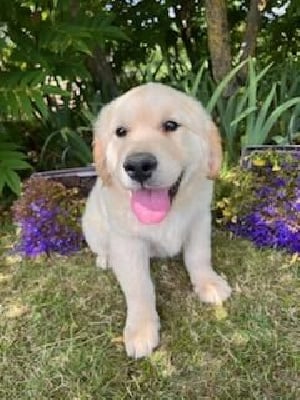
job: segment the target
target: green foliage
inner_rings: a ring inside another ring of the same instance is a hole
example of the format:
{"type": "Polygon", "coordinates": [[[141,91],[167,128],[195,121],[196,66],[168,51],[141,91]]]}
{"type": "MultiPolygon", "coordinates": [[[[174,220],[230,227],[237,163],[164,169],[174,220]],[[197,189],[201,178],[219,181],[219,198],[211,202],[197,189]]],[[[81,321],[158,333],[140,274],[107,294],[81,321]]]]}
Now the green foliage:
{"type": "Polygon", "coordinates": [[[89,112],[89,108],[78,110],[71,110],[66,100],[56,111],[50,111],[48,119],[41,122],[41,136],[39,140],[41,148],[37,167],[40,169],[53,169],[53,165],[57,168],[62,168],[68,166],[86,165],[92,162],[92,156],[90,144],[92,140],[92,119],[87,120],[87,116],[89,112]]]}
{"type": "Polygon", "coordinates": [[[0,118],[2,121],[9,120],[22,120],[20,121],[35,119],[33,118],[46,119],[49,111],[47,105],[46,100],[48,96],[60,96],[71,97],[69,92],[58,87],[45,84],[46,80],[46,72],[38,70],[27,70],[25,71],[8,71],[0,72],[0,118]]]}
{"type": "Polygon", "coordinates": [[[15,143],[29,149],[36,159],[34,163],[40,168],[55,168],[68,165],[85,164],[91,161],[91,153],[87,144],[91,137],[90,128],[87,133],[82,127],[81,109],[88,107],[92,77],[88,68],[88,61],[92,59],[94,50],[99,46],[104,47],[107,41],[127,40],[126,35],[113,23],[113,16],[92,1],[83,4],[71,1],[62,1],[46,2],[42,0],[36,2],[16,0],[13,4],[7,0],[1,2],[0,45],[0,119],[6,131],[19,133],[5,140],[0,136],[1,145],[0,164],[0,195],[5,184],[17,194],[20,190],[20,181],[19,170],[29,167],[22,153],[16,151],[15,143]]]}
{"type": "Polygon", "coordinates": [[[300,81],[296,75],[297,68],[289,66],[283,73],[279,74],[278,70],[269,65],[260,71],[255,60],[251,58],[239,64],[217,85],[210,79],[207,63],[203,63],[198,73],[187,76],[186,80],[181,83],[181,88],[199,99],[214,117],[220,127],[229,162],[236,162],[243,147],[249,145],[259,145],[272,142],[291,144],[298,140],[300,126],[299,122],[300,116],[300,97],[298,97],[300,88],[300,81]],[[247,66],[248,78],[245,86],[237,86],[234,92],[228,97],[224,97],[224,91],[229,83],[236,77],[240,69],[247,66]],[[295,79],[287,79],[288,70],[295,79]],[[285,82],[281,81],[282,76],[286,77],[285,82]]]}
{"type": "Polygon", "coordinates": [[[62,98],[74,96],[74,84],[79,88],[85,79],[88,83],[91,79],[87,66],[87,57],[92,55],[96,46],[103,46],[107,40],[123,40],[127,38],[120,29],[113,25],[112,16],[99,9],[96,15],[90,5],[90,12],[81,6],[70,1],[56,2],[49,4],[43,1],[33,2],[16,1],[12,10],[11,2],[5,0],[2,6],[2,21],[6,21],[2,24],[2,63],[0,71],[0,119],[5,120],[21,120],[39,117],[46,120],[50,108],[62,98]]]}
{"type": "MultiPolygon", "coordinates": [[[[123,42],[116,45],[112,44],[107,46],[108,52],[113,59],[113,71],[124,90],[140,82],[142,70],[151,64],[154,52],[160,53],[166,73],[161,80],[179,84],[190,71],[196,74],[205,60],[210,60],[207,44],[207,37],[205,15],[205,1],[186,1],[182,0],[170,1],[159,1],[155,0],[141,1],[130,0],[125,2],[121,0],[103,1],[116,16],[116,24],[122,28],[130,38],[130,42],[123,42]]],[[[260,24],[261,28],[258,33],[257,50],[260,61],[264,67],[275,60],[278,66],[284,64],[289,60],[299,61],[299,37],[298,33],[299,19],[299,7],[297,1],[275,0],[264,2],[265,9],[261,16],[260,24]],[[286,11],[280,15],[281,10],[286,11]]],[[[249,5],[249,1],[243,0],[227,0],[226,5],[230,31],[231,44],[233,59],[238,59],[241,50],[249,5]]]]}
{"type": "Polygon", "coordinates": [[[300,97],[289,98],[289,99],[279,104],[275,107],[273,103],[278,83],[273,81],[270,92],[259,97],[258,90],[261,85],[261,80],[266,79],[266,75],[271,66],[270,64],[259,73],[256,72],[254,60],[250,59],[249,61],[248,92],[248,107],[253,111],[247,115],[246,131],[242,141],[244,146],[251,145],[260,145],[265,143],[272,128],[286,110],[296,105],[300,104],[300,97]],[[271,106],[273,105],[273,111],[271,111],[271,106]]]}
{"type": "Polygon", "coordinates": [[[26,157],[24,153],[19,150],[18,146],[11,142],[7,141],[1,141],[1,134],[0,136],[0,195],[1,197],[4,187],[6,186],[11,189],[11,191],[18,195],[20,194],[21,188],[21,181],[20,177],[18,173],[21,170],[30,169],[31,167],[29,163],[25,161],[26,157]]]}

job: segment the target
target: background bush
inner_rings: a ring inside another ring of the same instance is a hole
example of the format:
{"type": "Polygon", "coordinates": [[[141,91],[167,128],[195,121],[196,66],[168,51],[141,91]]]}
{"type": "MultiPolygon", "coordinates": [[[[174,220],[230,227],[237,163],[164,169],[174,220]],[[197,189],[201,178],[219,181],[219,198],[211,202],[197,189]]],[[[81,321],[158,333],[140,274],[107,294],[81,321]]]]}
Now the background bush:
{"type": "MultiPolygon", "coordinates": [[[[300,92],[299,61],[299,7],[296,2],[276,1],[261,2],[254,20],[250,21],[254,2],[225,0],[227,13],[221,17],[227,21],[228,28],[225,34],[230,42],[227,70],[218,71],[214,63],[214,51],[208,40],[208,29],[212,23],[224,25],[217,17],[210,19],[206,11],[206,2],[166,1],[84,1],[73,0],[57,1],[16,1],[2,0],[0,12],[0,193],[4,199],[12,192],[20,193],[20,179],[33,171],[85,165],[91,161],[91,126],[93,119],[104,103],[133,86],[151,80],[164,82],[194,95],[206,106],[220,126],[227,160],[231,164],[237,161],[241,147],[246,144],[298,142],[299,138],[299,96],[300,92]],[[254,29],[250,37],[252,42],[247,41],[247,31],[254,29]],[[257,56],[246,63],[247,56],[257,56]]],[[[217,38],[217,48],[223,46],[222,35],[217,38]]],[[[210,6],[217,3],[212,0],[210,6]]]]}

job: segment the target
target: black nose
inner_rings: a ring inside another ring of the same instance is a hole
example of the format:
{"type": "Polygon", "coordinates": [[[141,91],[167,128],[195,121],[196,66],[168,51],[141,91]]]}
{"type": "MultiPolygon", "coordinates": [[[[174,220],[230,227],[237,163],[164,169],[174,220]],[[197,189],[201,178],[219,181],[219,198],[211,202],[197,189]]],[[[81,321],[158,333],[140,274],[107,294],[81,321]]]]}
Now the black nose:
{"type": "Polygon", "coordinates": [[[128,156],[125,161],[123,165],[124,168],[130,178],[141,183],[145,182],[146,180],[150,178],[153,172],[157,167],[158,162],[155,156],[150,153],[144,152],[134,153],[128,156]]]}

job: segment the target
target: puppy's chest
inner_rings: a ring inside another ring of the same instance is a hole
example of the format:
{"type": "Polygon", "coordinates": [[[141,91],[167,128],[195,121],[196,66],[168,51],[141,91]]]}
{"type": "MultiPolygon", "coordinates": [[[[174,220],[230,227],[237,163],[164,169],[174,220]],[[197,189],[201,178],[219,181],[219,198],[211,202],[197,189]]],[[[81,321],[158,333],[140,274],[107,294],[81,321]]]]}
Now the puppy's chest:
{"type": "Polygon", "coordinates": [[[188,223],[186,222],[173,220],[172,223],[162,226],[158,229],[151,230],[144,233],[144,239],[149,242],[151,256],[165,257],[166,256],[173,256],[179,253],[182,249],[183,244],[186,238],[188,230],[188,223]]]}

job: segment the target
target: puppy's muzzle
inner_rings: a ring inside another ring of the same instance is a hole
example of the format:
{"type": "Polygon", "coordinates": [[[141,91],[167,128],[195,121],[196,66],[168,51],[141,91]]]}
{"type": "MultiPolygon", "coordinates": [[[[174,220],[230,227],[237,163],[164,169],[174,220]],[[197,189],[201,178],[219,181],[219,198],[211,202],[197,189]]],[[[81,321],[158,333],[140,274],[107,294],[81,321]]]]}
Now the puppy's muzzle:
{"type": "Polygon", "coordinates": [[[133,153],[127,156],[125,160],[123,165],[124,169],[128,175],[131,179],[138,182],[142,184],[146,181],[151,178],[152,174],[156,169],[158,164],[157,158],[152,154],[148,152],[139,152],[137,153],[133,153]]]}

